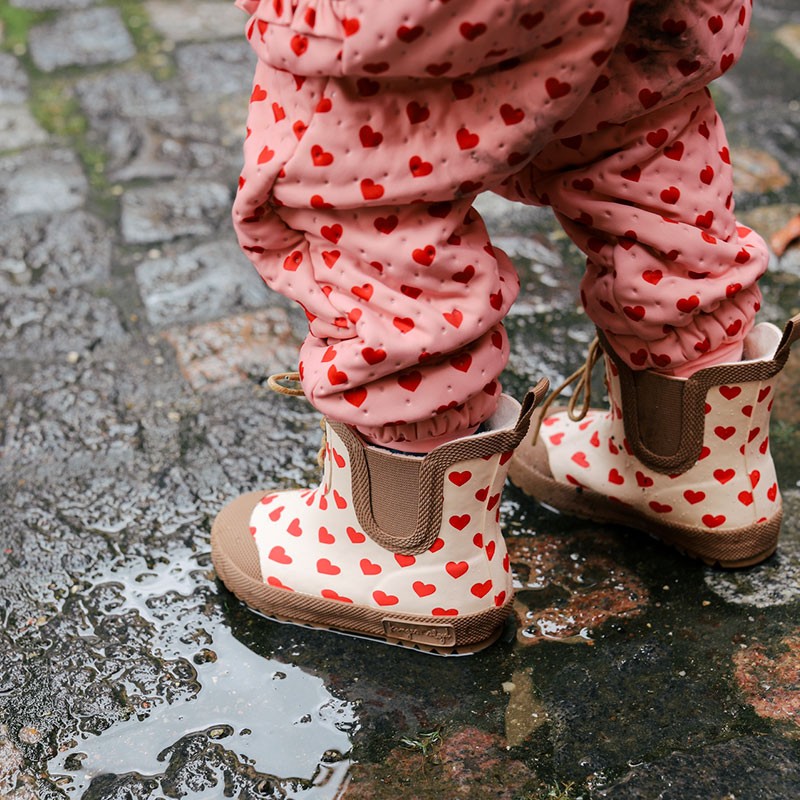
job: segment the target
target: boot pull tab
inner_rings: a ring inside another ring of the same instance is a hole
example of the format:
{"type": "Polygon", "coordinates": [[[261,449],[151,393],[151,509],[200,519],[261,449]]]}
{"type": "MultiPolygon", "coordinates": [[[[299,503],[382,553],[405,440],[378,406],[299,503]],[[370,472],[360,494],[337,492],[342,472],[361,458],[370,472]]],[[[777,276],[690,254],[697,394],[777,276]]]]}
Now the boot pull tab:
{"type": "Polygon", "coordinates": [[[514,429],[515,436],[520,442],[527,433],[529,426],[531,417],[534,411],[541,403],[549,390],[550,384],[548,378],[543,378],[531,389],[530,389],[522,400],[520,413],[514,429]]]}
{"type": "Polygon", "coordinates": [[[784,328],[783,335],[775,353],[774,360],[779,362],[784,363],[788,357],[792,344],[800,337],[800,314],[796,314],[788,320],[784,328]]]}

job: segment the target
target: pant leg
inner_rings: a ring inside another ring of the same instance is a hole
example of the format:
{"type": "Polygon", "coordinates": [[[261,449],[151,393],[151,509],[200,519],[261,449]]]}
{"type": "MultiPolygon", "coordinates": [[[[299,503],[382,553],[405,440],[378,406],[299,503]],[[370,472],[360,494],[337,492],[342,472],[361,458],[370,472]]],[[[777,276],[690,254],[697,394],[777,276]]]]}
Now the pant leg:
{"type": "Polygon", "coordinates": [[[629,25],[585,103],[559,131],[560,138],[548,144],[524,171],[506,184],[504,194],[529,202],[551,204],[569,235],[587,256],[587,270],[581,286],[581,298],[589,316],[604,333],[615,350],[635,369],[655,368],[685,375],[702,366],[736,358],[761,301],[757,281],[769,262],[766,246],[759,236],[737,223],[734,213],[732,170],[724,129],[705,84],[732,66],[744,44],[750,9],[748,3],[665,3],[662,15],[644,15],[649,3],[636,3],[629,25]]]}
{"type": "Polygon", "coordinates": [[[576,167],[575,152],[557,142],[538,156],[530,178],[542,200],[551,203],[568,234],[587,255],[587,270],[581,285],[581,298],[589,316],[604,333],[615,350],[634,368],[654,368],[684,374],[705,365],[737,358],[761,300],[757,282],[766,269],[768,256],[764,242],[754,232],[737,224],[733,210],[731,165],[724,131],[709,94],[704,90],[663,109],[626,124],[584,137],[579,154],[588,161],[576,167]]]}
{"type": "MultiPolygon", "coordinates": [[[[429,444],[470,431],[494,411],[500,390],[498,379],[509,352],[500,322],[517,293],[519,284],[506,255],[491,246],[485,227],[471,205],[476,193],[503,180],[551,137],[553,127],[569,116],[589,92],[608,50],[624,28],[628,6],[604,0],[587,13],[585,0],[568,0],[535,16],[526,5],[516,22],[531,51],[464,78],[424,78],[294,75],[259,61],[251,102],[242,179],[233,212],[239,241],[268,285],[302,304],[309,319],[309,335],[301,351],[303,390],[323,414],[355,426],[373,441],[397,444],[427,438],[429,444]]],[[[460,5],[447,9],[447,25],[461,38],[460,5]]],[[[257,21],[250,29],[254,41],[259,38],[257,21]]],[[[478,36],[475,51],[486,54],[478,36]]]]}

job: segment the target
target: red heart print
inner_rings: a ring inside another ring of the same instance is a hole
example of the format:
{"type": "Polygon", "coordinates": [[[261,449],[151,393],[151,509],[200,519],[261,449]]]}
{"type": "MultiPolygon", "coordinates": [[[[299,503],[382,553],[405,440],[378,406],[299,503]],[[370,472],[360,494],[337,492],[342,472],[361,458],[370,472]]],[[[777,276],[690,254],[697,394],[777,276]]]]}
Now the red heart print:
{"type": "Polygon", "coordinates": [[[468,571],[469,567],[468,563],[464,561],[456,562],[451,561],[446,564],[446,570],[451,577],[457,579],[464,575],[468,571]]]}
{"type": "Polygon", "coordinates": [[[432,609],[432,616],[458,616],[458,610],[454,608],[447,608],[437,607],[432,609]]]}
{"type": "Polygon", "coordinates": [[[673,205],[677,203],[680,198],[680,191],[676,186],[671,186],[666,189],[662,190],[660,194],[661,199],[664,203],[673,205]]]}
{"type": "Polygon", "coordinates": [[[296,271],[302,262],[303,260],[303,254],[299,251],[295,251],[286,257],[283,263],[283,269],[289,271],[296,271]]]}
{"type": "Polygon", "coordinates": [[[466,127],[462,127],[456,132],[456,137],[458,145],[461,150],[466,150],[476,148],[480,141],[480,138],[478,134],[470,131],[466,127]]]}
{"type": "Polygon", "coordinates": [[[331,364],[328,370],[327,376],[329,381],[332,385],[338,385],[346,383],[348,380],[347,374],[342,371],[337,370],[334,364],[331,364]]]}
{"type": "Polygon", "coordinates": [[[427,176],[433,171],[433,167],[432,163],[425,161],[419,156],[415,154],[409,161],[409,168],[414,178],[427,176]]]}
{"type": "Polygon", "coordinates": [[[257,164],[263,164],[268,162],[275,156],[275,151],[270,149],[268,146],[265,146],[260,153],[257,160],[257,164]]]}
{"type": "Polygon", "coordinates": [[[300,120],[298,120],[293,124],[292,129],[295,135],[298,140],[302,139],[302,138],[307,128],[307,124],[300,120]]]}
{"type": "Polygon", "coordinates": [[[731,400],[738,396],[742,392],[742,388],[739,386],[731,386],[723,385],[719,387],[720,394],[722,394],[727,400],[731,400]]]}
{"type": "Polygon", "coordinates": [[[335,505],[341,510],[347,508],[347,502],[345,498],[334,488],[333,494],[335,505]]]}
{"type": "Polygon", "coordinates": [[[298,537],[302,535],[303,531],[298,518],[294,518],[290,523],[287,528],[288,533],[293,536],[298,537]]]}
{"type": "Polygon", "coordinates": [[[695,309],[700,305],[700,298],[696,295],[692,295],[686,298],[681,298],[675,303],[678,310],[685,313],[689,313],[695,309]]]}
{"type": "Polygon", "coordinates": [[[326,558],[318,559],[316,566],[317,570],[320,574],[335,575],[339,574],[341,571],[340,567],[333,564],[326,558]]]}
{"type": "Polygon", "coordinates": [[[711,17],[710,17],[707,24],[710,31],[715,35],[721,31],[723,27],[724,23],[722,16],[716,15],[711,17]]]}
{"type": "Polygon", "coordinates": [[[706,165],[701,171],[699,176],[702,183],[709,186],[712,182],[715,174],[713,169],[710,165],[706,165]]]}
{"type": "Polygon", "coordinates": [[[657,269],[653,270],[645,270],[642,274],[643,279],[647,282],[653,285],[657,285],[661,281],[663,274],[661,270],[657,269]]]}
{"type": "Polygon", "coordinates": [[[735,426],[716,426],[714,430],[715,434],[721,439],[726,440],[733,436],[736,432],[735,426]]]}
{"type": "Polygon", "coordinates": [[[406,113],[411,124],[418,124],[427,120],[430,116],[430,111],[428,107],[421,105],[416,101],[410,101],[406,107],[406,113]]]}
{"type": "Polygon", "coordinates": [[[313,145],[311,149],[311,155],[314,166],[328,166],[335,160],[331,153],[324,150],[321,145],[313,145]]]}
{"type": "Polygon", "coordinates": [[[661,128],[650,132],[646,136],[646,140],[652,147],[657,148],[661,147],[667,140],[669,135],[668,130],[661,128]]]}
{"type": "Polygon", "coordinates": [[[358,544],[362,543],[366,541],[366,536],[362,532],[358,531],[351,526],[346,527],[346,533],[348,537],[353,544],[358,544]]]}
{"type": "Polygon", "coordinates": [[[287,565],[292,563],[292,559],[286,552],[283,546],[274,546],[270,551],[268,557],[269,559],[281,564],[287,565]]]}
{"type": "Polygon", "coordinates": [[[500,497],[500,493],[496,493],[498,494],[493,495],[489,498],[489,502],[487,504],[487,510],[492,510],[496,506],[499,501],[500,497]]]}
{"type": "Polygon", "coordinates": [[[442,537],[438,537],[434,542],[429,549],[429,552],[433,553],[437,552],[443,548],[445,544],[443,539],[440,538],[442,537]]]}
{"type": "Polygon", "coordinates": [[[684,497],[690,504],[694,505],[700,502],[705,499],[706,495],[703,491],[697,491],[689,489],[684,491],[684,497]]]}
{"type": "Polygon", "coordinates": [[[281,515],[284,510],[284,506],[279,506],[273,510],[269,513],[269,517],[271,521],[275,522],[279,519],[281,515]]]}
{"type": "Polygon", "coordinates": [[[442,62],[440,63],[434,63],[428,64],[425,68],[426,72],[435,77],[443,75],[452,68],[451,62],[442,62]]]}
{"type": "Polygon", "coordinates": [[[500,607],[504,604],[506,597],[506,592],[502,590],[499,594],[494,597],[494,603],[496,607],[500,607]]]}
{"type": "Polygon", "coordinates": [[[639,182],[642,173],[641,169],[638,165],[634,165],[621,171],[621,175],[624,179],[635,182],[639,182]]]}
{"type": "Polygon", "coordinates": [[[344,32],[345,37],[349,37],[357,33],[360,28],[360,21],[356,18],[344,18],[342,21],[342,25],[344,32]]]}
{"type": "Polygon", "coordinates": [[[709,210],[704,213],[697,215],[695,222],[696,227],[703,229],[709,229],[713,223],[714,215],[713,211],[709,210]]]}
{"type": "Polygon", "coordinates": [[[405,295],[413,299],[417,299],[422,293],[422,289],[416,287],[403,284],[400,288],[401,292],[405,295]]]}
{"type": "Polygon", "coordinates": [[[425,597],[435,593],[437,587],[433,584],[428,584],[421,581],[416,581],[412,584],[412,588],[419,597],[425,597]]]}
{"type": "Polygon", "coordinates": [[[361,352],[362,356],[367,363],[371,365],[374,365],[379,363],[386,359],[387,355],[386,351],[380,348],[374,349],[370,347],[364,347],[361,352]]]}
{"type": "Polygon", "coordinates": [[[475,268],[472,264],[468,265],[462,270],[453,274],[452,279],[457,282],[467,284],[475,276],[475,268]]]}
{"type": "Polygon", "coordinates": [[[463,320],[463,315],[461,311],[455,308],[452,312],[444,312],[443,316],[448,323],[457,328],[460,327],[463,320]]]}
{"type": "Polygon", "coordinates": [[[742,491],[737,496],[740,503],[746,506],[752,505],[753,501],[753,497],[752,492],[748,491],[742,491]]]}
{"type": "Polygon", "coordinates": [[[643,306],[638,305],[636,306],[623,306],[623,313],[635,322],[641,321],[645,317],[646,311],[643,306]]]}
{"type": "Polygon", "coordinates": [[[450,525],[460,531],[465,529],[471,520],[471,516],[468,514],[464,514],[462,515],[452,515],[449,519],[450,525]]]}
{"type": "Polygon", "coordinates": [[[565,435],[564,431],[549,436],[549,440],[553,445],[557,446],[561,444],[565,435]]]}
{"type": "Polygon", "coordinates": [[[382,569],[380,565],[373,562],[366,558],[360,560],[359,565],[363,574],[366,575],[376,575],[381,573],[382,569]]]}
{"type": "Polygon", "coordinates": [[[483,533],[477,532],[473,537],[473,545],[478,548],[482,550],[484,546],[483,537],[483,533]]]}
{"type": "Polygon", "coordinates": [[[371,148],[379,146],[383,140],[384,137],[382,133],[376,131],[369,125],[363,125],[359,131],[359,138],[363,147],[366,148],[371,148]]]}
{"type": "Polygon", "coordinates": [[[406,333],[413,329],[415,325],[414,321],[410,318],[404,317],[395,317],[393,320],[393,325],[402,333],[406,333]]]}
{"type": "Polygon", "coordinates": [[[767,494],[768,499],[773,502],[777,499],[778,489],[777,483],[773,483],[773,485],[768,489],[767,494]]]}
{"type": "Polygon", "coordinates": [[[264,101],[267,97],[267,92],[258,84],[256,84],[253,89],[250,98],[250,103],[264,101]]]}
{"type": "Polygon", "coordinates": [[[585,453],[578,451],[571,456],[571,460],[579,466],[585,468],[589,468],[589,463],[585,453]]]}
{"type": "Polygon", "coordinates": [[[420,371],[416,370],[410,372],[402,373],[396,378],[399,386],[409,392],[415,392],[422,380],[422,375],[420,371]]]}
{"type": "Polygon", "coordinates": [[[371,594],[377,604],[381,606],[389,606],[399,604],[399,598],[394,595],[388,594],[380,590],[376,590],[371,594]]]}
{"type": "Polygon", "coordinates": [[[481,502],[485,502],[488,496],[489,491],[490,487],[488,485],[476,491],[475,498],[481,502]]]}
{"type": "Polygon", "coordinates": [[[664,149],[664,155],[671,160],[680,161],[684,154],[684,143],[677,141],[664,149]]]}
{"type": "Polygon", "coordinates": [[[335,544],[335,537],[328,531],[326,527],[323,526],[319,528],[318,535],[318,539],[321,544],[335,544]]]}
{"type": "Polygon", "coordinates": [[[554,77],[550,77],[545,82],[545,88],[548,94],[551,99],[559,99],[569,94],[572,88],[570,83],[561,81],[554,77]]]}
{"type": "Polygon", "coordinates": [[[375,200],[381,198],[385,192],[384,187],[371,179],[367,178],[362,180],[360,186],[362,194],[365,200],[375,200]]]}
{"type": "Polygon", "coordinates": [[[374,226],[380,233],[388,235],[397,227],[399,220],[396,215],[391,215],[388,217],[379,217],[373,222],[374,226]]]}
{"type": "Polygon", "coordinates": [[[600,11],[587,11],[580,14],[578,18],[578,21],[581,26],[589,26],[601,24],[605,18],[604,12],[600,11]]]}
{"type": "Polygon", "coordinates": [[[531,30],[540,24],[544,18],[544,11],[539,11],[535,13],[524,13],[520,19],[520,25],[527,30],[531,30]]]}
{"type": "Polygon", "coordinates": [[[416,25],[412,27],[409,27],[405,25],[401,25],[396,32],[397,38],[406,43],[411,43],[421,36],[424,32],[424,28],[420,25],[416,25]]]}
{"type": "Polygon", "coordinates": [[[367,390],[363,387],[357,387],[346,390],[343,394],[344,399],[350,404],[356,407],[360,407],[367,398],[367,390]]]}
{"type": "Polygon", "coordinates": [[[657,91],[652,91],[648,88],[644,88],[639,91],[638,96],[641,105],[646,109],[650,109],[661,101],[662,97],[661,93],[657,91]]]}
{"type": "Polygon", "coordinates": [[[679,59],[676,66],[683,76],[687,77],[697,71],[701,66],[701,62],[697,60],[679,59]]]}
{"type": "Polygon", "coordinates": [[[468,470],[463,471],[455,471],[448,474],[448,479],[457,486],[461,487],[472,478],[472,473],[468,470]]]}
{"type": "Polygon", "coordinates": [[[515,107],[506,103],[500,106],[500,114],[505,124],[509,126],[518,124],[525,118],[525,113],[523,109],[515,107]]]}
{"type": "Polygon", "coordinates": [[[322,363],[333,361],[336,355],[336,351],[334,347],[330,346],[326,350],[321,359],[322,363]]]}
{"type": "Polygon", "coordinates": [[[702,521],[705,526],[711,528],[715,528],[720,526],[725,523],[726,519],[725,515],[716,515],[706,514],[702,516],[702,521]]]}
{"type": "Polygon", "coordinates": [[[360,286],[355,286],[351,287],[351,293],[358,297],[366,302],[368,302],[373,294],[374,288],[371,284],[367,283],[360,286]]]}
{"type": "Polygon", "coordinates": [[[723,469],[719,468],[713,472],[713,476],[720,484],[724,485],[735,477],[735,470],[732,468],[727,469],[723,469]]]}
{"type": "Polygon", "coordinates": [[[400,567],[406,567],[414,565],[416,563],[416,559],[414,556],[399,554],[395,554],[394,558],[400,567]]]}
{"type": "Polygon", "coordinates": [[[417,263],[423,266],[430,266],[434,261],[436,254],[436,249],[433,245],[429,244],[422,248],[417,248],[412,253],[412,259],[417,263]]]}
{"type": "Polygon", "coordinates": [[[471,594],[479,598],[482,598],[486,596],[492,588],[492,580],[487,580],[487,581],[480,583],[473,584],[470,589],[471,594]]]}
{"type": "Polygon", "coordinates": [[[488,560],[491,561],[496,551],[496,544],[494,540],[491,540],[487,543],[485,548],[488,560]]]}
{"type": "Polygon", "coordinates": [[[609,482],[617,485],[621,485],[625,483],[624,478],[619,472],[616,468],[612,468],[609,473],[608,478],[609,482]]]}
{"type": "Polygon", "coordinates": [[[462,36],[469,41],[473,41],[487,32],[487,27],[485,23],[479,23],[473,24],[466,21],[460,25],[459,30],[462,36]]]}
{"type": "Polygon", "coordinates": [[[663,504],[657,501],[649,501],[649,507],[657,513],[668,513],[672,511],[672,507],[667,504],[663,504]]]}
{"type": "Polygon", "coordinates": [[[320,232],[323,237],[334,244],[338,243],[343,233],[343,227],[338,223],[331,226],[326,225],[321,228],[320,232]]]}
{"type": "Polygon", "coordinates": [[[334,460],[336,464],[340,469],[345,467],[345,460],[336,450],[332,448],[332,452],[334,460]]]}
{"type": "Polygon", "coordinates": [[[468,372],[472,363],[472,357],[467,353],[462,353],[450,359],[449,363],[457,370],[465,373],[468,372]]]}

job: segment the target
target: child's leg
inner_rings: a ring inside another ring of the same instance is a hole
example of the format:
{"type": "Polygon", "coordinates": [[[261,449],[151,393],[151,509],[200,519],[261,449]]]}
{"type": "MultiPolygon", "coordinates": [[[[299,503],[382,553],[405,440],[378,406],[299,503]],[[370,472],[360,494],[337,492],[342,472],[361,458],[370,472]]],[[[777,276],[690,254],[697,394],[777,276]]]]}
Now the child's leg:
{"type": "Polygon", "coordinates": [[[553,206],[566,230],[587,256],[587,270],[580,291],[587,312],[617,353],[634,369],[653,368],[683,376],[710,364],[737,360],[761,299],[756,283],[767,267],[768,253],[760,236],[737,224],[733,211],[731,166],[724,130],[709,93],[704,90],[625,124],[582,135],[578,148],[560,141],[549,146],[536,158],[530,174],[530,190],[553,206]]]}

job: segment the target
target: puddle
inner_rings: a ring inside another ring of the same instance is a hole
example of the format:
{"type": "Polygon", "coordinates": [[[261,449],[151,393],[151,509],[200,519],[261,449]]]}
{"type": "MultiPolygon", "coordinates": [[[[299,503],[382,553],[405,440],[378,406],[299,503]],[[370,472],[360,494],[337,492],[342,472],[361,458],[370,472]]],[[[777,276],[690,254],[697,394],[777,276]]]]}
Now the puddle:
{"type": "MultiPolygon", "coordinates": [[[[152,569],[110,568],[93,578],[94,591],[103,594],[105,609],[119,615],[134,613],[154,627],[153,654],[168,674],[180,663],[183,673],[195,671],[189,682],[195,691],[172,702],[151,694],[138,702],[134,717],[114,723],[102,733],[85,733],[46,764],[50,777],[69,798],[81,798],[98,776],[130,776],[143,788],[173,796],[192,798],[220,797],[230,781],[230,770],[256,778],[263,776],[273,792],[262,796],[285,796],[284,791],[291,785],[290,796],[329,800],[337,797],[348,776],[351,736],[359,726],[354,705],[329,693],[322,679],[276,659],[260,657],[236,639],[221,617],[187,613],[186,604],[200,588],[208,589],[207,573],[192,562],[192,553],[172,554],[168,563],[152,569]],[[206,774],[196,787],[189,781],[167,791],[164,784],[196,757],[198,749],[205,753],[200,764],[206,774]],[[208,751],[215,750],[215,758],[208,758],[208,751]]],[[[121,680],[131,700],[139,686],[121,680]]]]}

